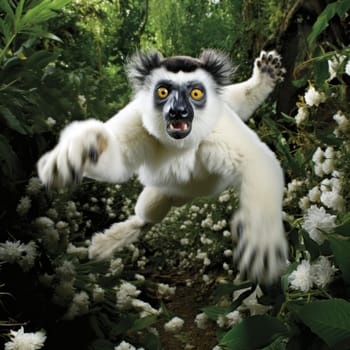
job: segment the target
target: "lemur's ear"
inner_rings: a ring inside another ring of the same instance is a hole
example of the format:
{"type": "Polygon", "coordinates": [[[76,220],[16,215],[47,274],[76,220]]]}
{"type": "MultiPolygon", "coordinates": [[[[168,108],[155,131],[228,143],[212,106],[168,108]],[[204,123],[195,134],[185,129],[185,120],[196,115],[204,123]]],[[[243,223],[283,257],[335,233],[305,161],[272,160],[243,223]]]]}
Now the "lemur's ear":
{"type": "Polygon", "coordinates": [[[130,59],[127,65],[127,73],[129,80],[135,89],[137,90],[143,86],[146,79],[153,69],[161,67],[162,55],[157,51],[151,51],[146,53],[138,52],[130,59]]]}
{"type": "Polygon", "coordinates": [[[208,49],[203,51],[199,58],[202,64],[202,68],[206,70],[212,76],[216,83],[220,86],[228,85],[232,83],[231,81],[234,70],[232,65],[228,56],[222,52],[211,49],[208,49]]]}

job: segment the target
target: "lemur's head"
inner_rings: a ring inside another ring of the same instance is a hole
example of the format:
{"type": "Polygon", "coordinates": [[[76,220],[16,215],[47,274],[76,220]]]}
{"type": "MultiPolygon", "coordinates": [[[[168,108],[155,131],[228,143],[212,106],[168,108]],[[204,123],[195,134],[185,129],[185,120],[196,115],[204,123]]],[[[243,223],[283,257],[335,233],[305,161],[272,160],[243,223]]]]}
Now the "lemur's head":
{"type": "Polygon", "coordinates": [[[192,146],[199,143],[213,128],[220,115],[221,103],[220,96],[220,88],[230,83],[232,72],[232,67],[226,55],[213,50],[205,50],[198,59],[186,56],[177,56],[164,58],[157,52],[153,52],[135,55],[128,65],[128,75],[139,101],[145,128],[154,136],[162,142],[180,147],[192,146]]]}

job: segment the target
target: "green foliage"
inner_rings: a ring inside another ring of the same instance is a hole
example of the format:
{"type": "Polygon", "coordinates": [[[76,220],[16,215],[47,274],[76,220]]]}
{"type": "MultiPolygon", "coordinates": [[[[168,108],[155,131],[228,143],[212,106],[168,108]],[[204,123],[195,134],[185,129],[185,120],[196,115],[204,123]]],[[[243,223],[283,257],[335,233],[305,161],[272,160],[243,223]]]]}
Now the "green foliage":
{"type": "Polygon", "coordinates": [[[288,335],[287,329],[282,322],[275,318],[267,316],[252,316],[234,327],[224,335],[220,341],[219,345],[226,349],[248,350],[261,348],[275,341],[279,337],[288,335]]]}
{"type": "Polygon", "coordinates": [[[350,8],[350,4],[348,0],[338,0],[327,5],[326,7],[318,17],[316,21],[313,26],[312,31],[308,37],[308,41],[309,45],[313,44],[319,36],[328,26],[330,21],[337,15],[341,18],[344,17],[350,8]]]}
{"type": "Polygon", "coordinates": [[[348,349],[350,342],[350,303],[342,299],[334,299],[330,300],[319,300],[303,306],[295,306],[292,308],[303,322],[316,334],[326,342],[330,348],[340,350],[348,349]]]}

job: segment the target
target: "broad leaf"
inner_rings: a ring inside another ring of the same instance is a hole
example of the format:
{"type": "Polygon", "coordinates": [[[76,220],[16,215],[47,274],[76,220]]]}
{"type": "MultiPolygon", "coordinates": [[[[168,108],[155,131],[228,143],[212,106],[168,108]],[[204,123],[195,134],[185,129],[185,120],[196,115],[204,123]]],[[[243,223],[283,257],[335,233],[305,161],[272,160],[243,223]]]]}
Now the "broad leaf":
{"type": "Polygon", "coordinates": [[[309,304],[300,307],[294,306],[292,308],[303,322],[305,324],[317,335],[331,347],[340,350],[349,349],[350,341],[350,303],[342,299],[334,299],[328,300],[315,301],[309,304]]]}
{"type": "Polygon", "coordinates": [[[252,316],[234,327],[224,335],[219,344],[221,346],[236,350],[252,350],[268,346],[281,336],[286,336],[288,332],[286,327],[279,319],[268,316],[252,316]]]}
{"type": "Polygon", "coordinates": [[[349,255],[350,249],[350,240],[346,239],[343,239],[332,237],[329,238],[331,249],[335,257],[335,259],[342,273],[343,277],[346,282],[350,284],[350,253],[349,255]]]}

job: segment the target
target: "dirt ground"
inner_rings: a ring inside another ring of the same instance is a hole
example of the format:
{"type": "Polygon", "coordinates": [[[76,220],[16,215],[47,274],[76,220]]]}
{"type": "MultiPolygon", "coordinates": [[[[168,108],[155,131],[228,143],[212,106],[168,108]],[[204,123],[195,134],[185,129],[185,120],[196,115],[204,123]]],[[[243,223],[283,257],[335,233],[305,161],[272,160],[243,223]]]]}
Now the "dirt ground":
{"type": "Polygon", "coordinates": [[[184,326],[178,334],[172,334],[164,331],[163,325],[159,326],[158,329],[163,350],[212,350],[217,343],[217,341],[214,327],[203,330],[197,327],[194,321],[197,314],[201,313],[201,308],[209,305],[209,292],[203,288],[202,283],[195,283],[191,286],[186,286],[186,284],[179,281],[176,285],[176,295],[170,300],[165,303],[168,310],[184,320],[184,326]]]}

